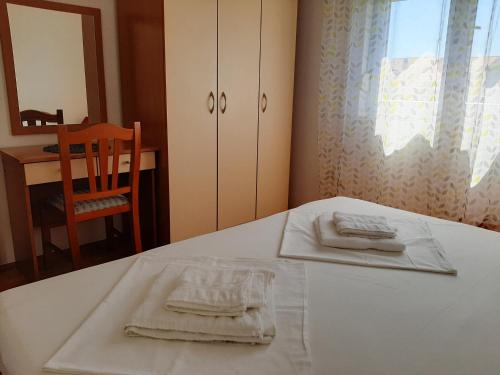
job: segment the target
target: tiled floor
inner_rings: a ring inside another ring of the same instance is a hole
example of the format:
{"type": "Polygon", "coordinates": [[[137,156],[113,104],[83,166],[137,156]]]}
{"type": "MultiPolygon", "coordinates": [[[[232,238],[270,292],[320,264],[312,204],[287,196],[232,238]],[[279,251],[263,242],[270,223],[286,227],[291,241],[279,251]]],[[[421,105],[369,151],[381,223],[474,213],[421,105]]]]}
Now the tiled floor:
{"type": "MultiPolygon", "coordinates": [[[[116,240],[114,249],[108,249],[105,241],[85,245],[81,246],[81,250],[83,266],[87,267],[103,263],[125,257],[133,254],[128,241],[126,240],[116,240]]],[[[47,278],[73,271],[69,251],[62,253],[49,254],[47,257],[47,263],[45,268],[40,256],[39,261],[42,278],[47,278]]],[[[29,282],[23,274],[17,270],[14,264],[0,266],[0,291],[2,291],[19,286],[23,285],[29,282]]]]}

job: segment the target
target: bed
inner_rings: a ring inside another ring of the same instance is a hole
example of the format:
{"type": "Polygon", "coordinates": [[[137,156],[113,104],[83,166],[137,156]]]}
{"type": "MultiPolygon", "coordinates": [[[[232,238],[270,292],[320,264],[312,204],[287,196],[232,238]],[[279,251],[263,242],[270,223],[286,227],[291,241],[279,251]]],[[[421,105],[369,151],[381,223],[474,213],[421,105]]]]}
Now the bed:
{"type": "MultiPolygon", "coordinates": [[[[339,197],[305,204],[295,210],[308,211],[331,209],[423,219],[428,222],[433,234],[442,244],[450,260],[459,271],[455,276],[418,272],[373,268],[304,260],[308,277],[308,296],[309,334],[314,374],[490,374],[499,373],[500,366],[500,234],[467,225],[432,218],[349,198],[339,197]]],[[[42,373],[42,366],[77,328],[133,263],[137,256],[127,258],[16,288],[0,294],[0,358],[3,375],[33,375],[42,373]]],[[[270,258],[277,256],[287,216],[286,212],[244,225],[151,250],[148,254],[189,255],[270,258]]]]}

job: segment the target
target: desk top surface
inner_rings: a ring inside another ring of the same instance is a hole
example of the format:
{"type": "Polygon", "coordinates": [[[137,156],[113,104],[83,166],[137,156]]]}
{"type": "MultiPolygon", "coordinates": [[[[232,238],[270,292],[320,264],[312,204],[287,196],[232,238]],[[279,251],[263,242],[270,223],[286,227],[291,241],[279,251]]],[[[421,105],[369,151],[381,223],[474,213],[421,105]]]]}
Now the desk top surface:
{"type": "MultiPolygon", "coordinates": [[[[25,146],[2,148],[0,150],[0,155],[10,157],[16,160],[21,164],[35,163],[51,161],[59,161],[59,153],[52,153],[43,151],[43,147],[47,145],[33,145],[31,146],[25,146]]],[[[141,148],[141,152],[154,152],[159,150],[158,147],[143,145],[141,148]]],[[[84,158],[86,154],[82,153],[77,154],[72,154],[70,158],[84,158]]],[[[130,153],[130,149],[124,147],[121,151],[122,154],[130,153]]]]}

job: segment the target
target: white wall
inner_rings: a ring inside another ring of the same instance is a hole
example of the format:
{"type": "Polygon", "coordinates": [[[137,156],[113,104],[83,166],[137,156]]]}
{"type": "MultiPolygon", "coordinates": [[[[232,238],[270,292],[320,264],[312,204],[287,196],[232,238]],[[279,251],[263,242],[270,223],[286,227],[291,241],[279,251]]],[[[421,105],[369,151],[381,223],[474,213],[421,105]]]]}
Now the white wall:
{"type": "Polygon", "coordinates": [[[82,29],[82,15],[8,3],[7,7],[11,34],[19,104],[20,111],[31,109],[52,113],[59,109],[63,110],[65,123],[78,124],[88,115],[82,29]]]}
{"type": "Polygon", "coordinates": [[[294,207],[310,201],[319,199],[319,173],[317,144],[318,124],[318,91],[320,60],[320,53],[322,29],[322,0],[299,0],[295,84],[291,172],[290,205],[294,207]]]}
{"type": "MultiPolygon", "coordinates": [[[[115,0],[65,0],[61,2],[99,8],[101,9],[103,40],[104,63],[108,117],[110,122],[121,124],[121,111],[117,30],[115,12],[115,0]]],[[[0,148],[27,145],[49,144],[57,142],[56,135],[11,136],[11,132],[3,64],[0,56],[0,148]]],[[[14,261],[13,249],[3,170],[0,162],[0,208],[0,264],[8,263],[14,261]]],[[[104,229],[100,222],[92,222],[85,226],[80,226],[80,242],[87,242],[103,238],[104,229]]],[[[66,241],[63,228],[59,228],[62,240],[66,241]]]]}

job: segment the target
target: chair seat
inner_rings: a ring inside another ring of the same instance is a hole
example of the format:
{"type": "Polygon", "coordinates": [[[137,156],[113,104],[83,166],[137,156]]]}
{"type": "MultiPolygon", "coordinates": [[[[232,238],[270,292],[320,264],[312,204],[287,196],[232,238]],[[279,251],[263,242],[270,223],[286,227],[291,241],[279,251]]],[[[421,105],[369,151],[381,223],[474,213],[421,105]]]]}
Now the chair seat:
{"type": "MultiPolygon", "coordinates": [[[[105,198],[88,200],[80,201],[74,203],[75,210],[75,214],[79,214],[96,211],[102,210],[108,208],[115,207],[128,204],[129,200],[123,195],[116,195],[114,196],[105,198]]],[[[49,205],[50,204],[59,210],[64,212],[64,194],[58,194],[49,200],[49,205]]]]}

